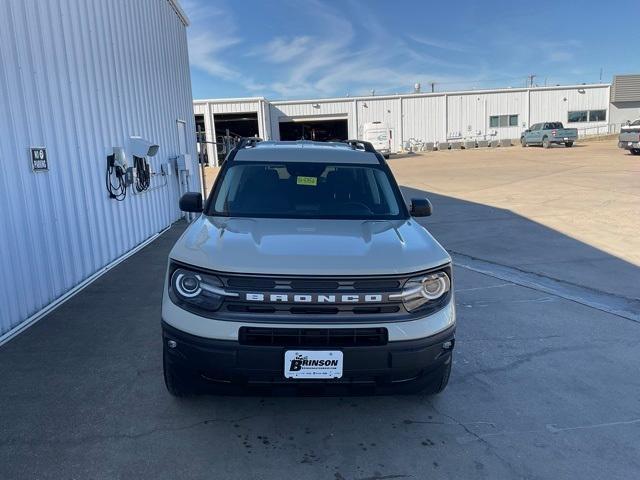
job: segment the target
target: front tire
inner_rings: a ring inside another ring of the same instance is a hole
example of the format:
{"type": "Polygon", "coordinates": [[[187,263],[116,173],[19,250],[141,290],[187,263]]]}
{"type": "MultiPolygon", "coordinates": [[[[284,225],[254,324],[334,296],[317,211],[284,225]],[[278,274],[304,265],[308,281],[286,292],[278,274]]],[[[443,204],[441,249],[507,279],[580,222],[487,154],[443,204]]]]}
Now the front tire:
{"type": "Polygon", "coordinates": [[[570,148],[572,147],[574,142],[572,141],[568,141],[570,142],[565,142],[565,147],[570,148]]]}
{"type": "Polygon", "coordinates": [[[183,398],[195,395],[199,393],[199,390],[197,386],[198,380],[194,372],[191,372],[171,362],[167,353],[163,349],[163,372],[166,389],[173,397],[183,398]]]}
{"type": "Polygon", "coordinates": [[[438,394],[444,391],[448,384],[450,378],[452,367],[452,355],[451,355],[447,364],[446,363],[438,379],[432,385],[430,389],[425,389],[425,392],[432,395],[438,394]]]}
{"type": "Polygon", "coordinates": [[[426,395],[435,395],[443,392],[446,388],[450,378],[452,367],[452,355],[450,355],[447,363],[443,364],[435,375],[429,374],[401,385],[396,385],[393,391],[394,394],[409,395],[415,395],[419,394],[426,395]]]}
{"type": "Polygon", "coordinates": [[[542,144],[543,148],[547,149],[550,148],[551,144],[548,138],[549,137],[544,137],[542,141],[542,144]]]}
{"type": "Polygon", "coordinates": [[[521,146],[524,147],[522,148],[527,147],[527,142],[525,138],[523,137],[521,137],[521,146]]]}
{"type": "Polygon", "coordinates": [[[631,149],[630,151],[632,155],[640,155],[640,149],[631,149]]]}

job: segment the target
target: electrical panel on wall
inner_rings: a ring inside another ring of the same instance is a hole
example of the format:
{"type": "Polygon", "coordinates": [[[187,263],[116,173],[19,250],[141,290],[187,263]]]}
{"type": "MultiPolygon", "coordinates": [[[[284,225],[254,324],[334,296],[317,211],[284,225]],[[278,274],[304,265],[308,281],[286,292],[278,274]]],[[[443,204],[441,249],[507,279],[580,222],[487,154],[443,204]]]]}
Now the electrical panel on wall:
{"type": "Polygon", "coordinates": [[[176,157],[177,167],[178,171],[186,171],[190,176],[192,172],[192,162],[190,154],[181,154],[176,157]]]}
{"type": "MultiPolygon", "coordinates": [[[[159,146],[151,141],[138,136],[130,136],[128,142],[127,150],[122,146],[113,147],[113,153],[107,156],[107,163],[105,181],[109,198],[122,201],[126,198],[129,188],[133,186],[133,192],[139,194],[151,189],[151,179],[156,174],[151,167],[148,158],[158,154],[159,146]]],[[[170,174],[162,172],[163,176],[170,174]]],[[[156,187],[163,187],[166,183],[156,187]]]]}

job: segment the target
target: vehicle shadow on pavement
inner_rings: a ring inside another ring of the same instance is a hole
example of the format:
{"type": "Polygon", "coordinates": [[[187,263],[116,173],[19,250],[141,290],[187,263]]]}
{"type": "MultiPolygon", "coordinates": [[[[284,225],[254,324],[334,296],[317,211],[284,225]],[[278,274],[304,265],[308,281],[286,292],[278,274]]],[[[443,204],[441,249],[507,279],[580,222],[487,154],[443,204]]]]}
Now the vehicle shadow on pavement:
{"type": "MultiPolygon", "coordinates": [[[[112,270],[18,337],[0,348],[0,478],[121,478],[328,479],[335,480],[442,477],[449,478],[634,478],[640,453],[637,393],[640,389],[639,358],[640,331],[638,323],[549,293],[455,265],[458,329],[453,371],[449,387],[439,396],[336,396],[332,397],[206,396],[178,400],[168,395],[163,384],[160,324],[160,305],[168,252],[185,227],[181,222],[150,245],[112,270]]],[[[640,274],[638,267],[510,211],[403,187],[405,198],[429,197],[435,213],[422,223],[453,253],[595,289],[632,295],[640,274]]]]}
{"type": "Polygon", "coordinates": [[[403,186],[402,191],[407,203],[412,198],[429,198],[433,205],[434,215],[419,221],[450,252],[521,270],[592,290],[636,300],[640,299],[640,267],[507,209],[503,209],[403,186]]]}

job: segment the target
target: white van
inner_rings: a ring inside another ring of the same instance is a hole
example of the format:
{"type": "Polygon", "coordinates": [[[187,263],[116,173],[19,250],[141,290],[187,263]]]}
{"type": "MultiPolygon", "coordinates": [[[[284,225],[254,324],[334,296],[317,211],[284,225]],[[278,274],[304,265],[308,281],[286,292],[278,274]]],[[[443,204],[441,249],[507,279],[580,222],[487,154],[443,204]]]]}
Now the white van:
{"type": "Polygon", "coordinates": [[[375,122],[365,123],[363,130],[362,140],[372,143],[375,149],[385,157],[383,158],[389,158],[391,151],[391,139],[389,127],[384,123],[376,120],[375,122]]]}

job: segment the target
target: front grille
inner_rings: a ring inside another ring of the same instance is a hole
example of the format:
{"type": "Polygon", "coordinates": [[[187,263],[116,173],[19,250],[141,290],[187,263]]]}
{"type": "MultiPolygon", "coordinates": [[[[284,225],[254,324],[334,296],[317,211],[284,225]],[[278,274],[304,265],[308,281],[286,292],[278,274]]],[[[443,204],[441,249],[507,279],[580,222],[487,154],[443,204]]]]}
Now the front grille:
{"type": "Polygon", "coordinates": [[[405,276],[362,278],[364,277],[337,277],[333,278],[270,276],[246,276],[235,274],[217,274],[224,286],[233,291],[240,293],[241,298],[226,298],[221,310],[231,314],[246,313],[278,316],[299,315],[321,315],[326,318],[331,317],[385,314],[393,315],[399,313],[402,307],[400,301],[385,301],[378,303],[328,303],[322,304],[314,303],[307,305],[291,301],[281,302],[264,302],[248,301],[243,299],[244,293],[277,294],[300,294],[345,295],[387,294],[399,292],[406,279],[405,276]]]}
{"type": "Polygon", "coordinates": [[[359,278],[331,279],[306,278],[256,277],[229,275],[219,275],[224,284],[231,289],[283,292],[291,291],[306,292],[346,292],[344,293],[363,291],[394,291],[400,288],[406,278],[381,278],[363,279],[359,278]]]}
{"type": "Polygon", "coordinates": [[[400,311],[400,305],[394,305],[359,306],[349,305],[327,306],[312,306],[285,304],[276,304],[268,305],[250,304],[243,302],[227,302],[224,307],[228,312],[244,313],[283,314],[306,315],[327,315],[350,314],[359,315],[388,313],[392,314],[400,311]]]}
{"type": "Polygon", "coordinates": [[[243,345],[260,346],[305,347],[345,347],[386,345],[388,341],[388,333],[386,328],[339,328],[319,329],[295,328],[240,327],[239,332],[239,343],[243,345]]]}

